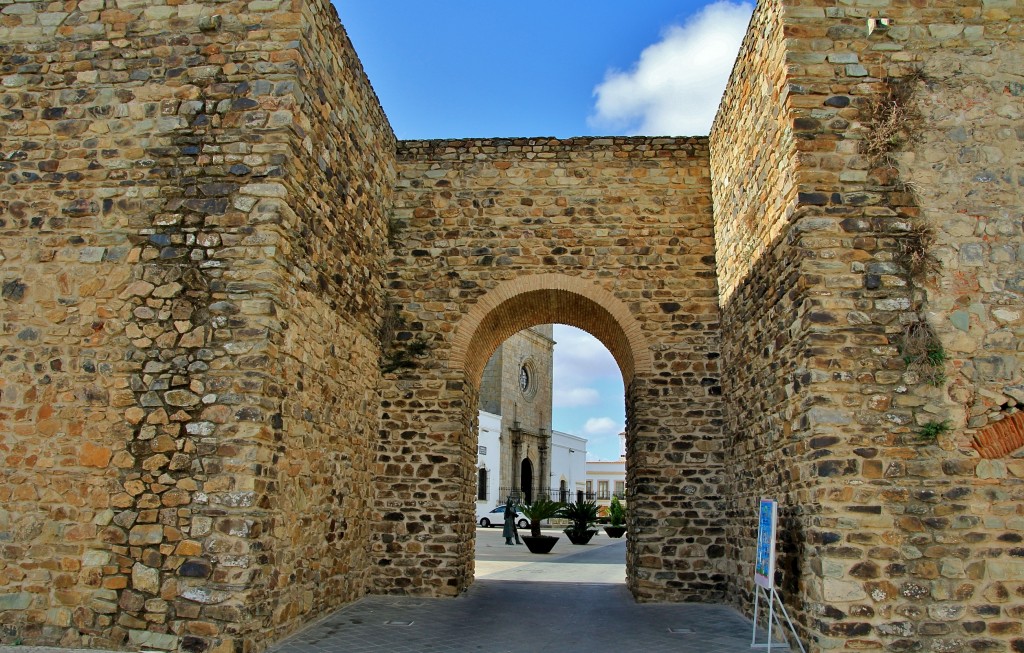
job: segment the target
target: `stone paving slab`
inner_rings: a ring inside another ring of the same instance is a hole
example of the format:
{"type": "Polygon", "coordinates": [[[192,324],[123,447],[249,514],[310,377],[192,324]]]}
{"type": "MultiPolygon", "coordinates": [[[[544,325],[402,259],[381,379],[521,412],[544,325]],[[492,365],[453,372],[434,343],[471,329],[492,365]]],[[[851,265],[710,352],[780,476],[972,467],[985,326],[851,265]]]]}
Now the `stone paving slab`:
{"type": "MultiPolygon", "coordinates": [[[[508,547],[485,530],[477,530],[477,579],[467,592],[456,598],[432,598],[377,596],[365,597],[279,643],[268,653],[545,653],[598,653],[623,650],[650,653],[750,653],[751,623],[736,610],[728,606],[696,604],[637,604],[624,585],[625,540],[596,539],[584,547],[575,547],[567,541],[556,544],[557,554],[537,555],[527,553],[524,547],[508,547]]],[[[778,652],[787,653],[789,648],[780,644],[778,652]]]]}
{"type": "MultiPolygon", "coordinates": [[[[444,599],[374,596],[362,599],[274,647],[270,653],[366,653],[382,651],[397,653],[533,653],[550,651],[554,653],[596,653],[621,650],[654,653],[750,653],[751,623],[731,607],[699,604],[636,604],[624,585],[480,580],[458,599],[444,599]]],[[[789,650],[780,645],[780,653],[789,650]]]]}
{"type": "Polygon", "coordinates": [[[556,529],[543,529],[543,534],[560,536],[560,540],[550,554],[539,555],[530,553],[524,545],[506,547],[500,529],[477,528],[475,578],[479,580],[541,580],[547,582],[579,582],[625,584],[625,539],[608,538],[602,531],[585,546],[574,546],[561,531],[556,529]]]}

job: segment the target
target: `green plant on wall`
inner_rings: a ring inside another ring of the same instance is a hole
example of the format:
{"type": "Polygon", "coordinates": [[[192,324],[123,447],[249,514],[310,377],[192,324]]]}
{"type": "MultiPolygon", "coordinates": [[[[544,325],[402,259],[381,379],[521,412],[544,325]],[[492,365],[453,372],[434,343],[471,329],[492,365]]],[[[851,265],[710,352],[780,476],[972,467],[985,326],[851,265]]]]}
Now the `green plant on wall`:
{"type": "Polygon", "coordinates": [[[415,359],[423,357],[428,353],[430,348],[428,340],[422,335],[413,337],[407,329],[407,323],[401,315],[397,306],[392,306],[383,317],[379,330],[379,337],[382,351],[380,363],[381,372],[390,373],[404,369],[410,369],[416,366],[415,359]]]}
{"type": "Polygon", "coordinates": [[[415,359],[425,356],[429,350],[429,343],[421,336],[407,341],[402,349],[397,346],[392,348],[388,355],[383,357],[381,367],[382,372],[387,373],[391,373],[403,369],[410,369],[416,366],[415,359]]]}
{"type": "Polygon", "coordinates": [[[917,371],[925,382],[932,386],[939,387],[946,382],[945,366],[949,357],[942,344],[926,322],[918,321],[909,325],[905,330],[899,342],[899,348],[903,361],[908,368],[917,371]]]}
{"type": "Polygon", "coordinates": [[[918,432],[919,439],[930,442],[934,442],[940,437],[948,433],[952,430],[952,424],[950,420],[944,420],[940,422],[935,420],[931,420],[921,426],[918,432]]]}
{"type": "MultiPolygon", "coordinates": [[[[935,387],[942,386],[947,380],[945,369],[948,356],[941,342],[926,321],[923,311],[924,293],[919,290],[927,278],[941,270],[941,261],[934,255],[935,233],[930,226],[921,222],[919,218],[911,218],[909,227],[896,238],[895,262],[903,272],[908,294],[915,303],[916,319],[908,325],[898,342],[901,356],[907,367],[917,372],[923,382],[935,387]]],[[[869,109],[868,127],[863,149],[874,161],[895,168],[895,160],[892,155],[916,139],[922,128],[924,119],[915,102],[915,94],[926,79],[918,70],[905,77],[885,79],[886,92],[872,102],[869,109]]],[[[901,184],[897,176],[896,183],[913,192],[913,184],[901,184]]]]}

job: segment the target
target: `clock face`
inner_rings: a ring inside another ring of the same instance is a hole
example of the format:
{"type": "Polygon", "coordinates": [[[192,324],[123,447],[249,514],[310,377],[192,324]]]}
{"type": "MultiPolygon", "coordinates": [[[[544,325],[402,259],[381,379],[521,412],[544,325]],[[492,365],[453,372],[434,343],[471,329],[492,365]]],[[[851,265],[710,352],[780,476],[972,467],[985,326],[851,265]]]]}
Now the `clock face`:
{"type": "Polygon", "coordinates": [[[522,366],[519,373],[519,382],[520,388],[522,392],[526,392],[529,388],[530,382],[530,377],[529,372],[526,366],[522,366]]]}

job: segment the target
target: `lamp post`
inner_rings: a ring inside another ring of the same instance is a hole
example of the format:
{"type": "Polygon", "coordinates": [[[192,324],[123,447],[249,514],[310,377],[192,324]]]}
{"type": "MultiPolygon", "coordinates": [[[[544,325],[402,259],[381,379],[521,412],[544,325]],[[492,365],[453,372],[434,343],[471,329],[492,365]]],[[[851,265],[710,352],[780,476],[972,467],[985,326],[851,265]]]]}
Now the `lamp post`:
{"type": "Polygon", "coordinates": [[[538,430],[538,434],[540,441],[538,448],[539,454],[539,478],[548,480],[547,488],[540,488],[540,491],[550,498],[550,489],[551,489],[548,459],[548,453],[550,438],[550,433],[542,427],[538,430]]]}
{"type": "Polygon", "coordinates": [[[520,422],[515,418],[510,429],[512,448],[509,465],[512,493],[518,497],[520,493],[520,484],[519,471],[516,467],[521,458],[522,440],[523,433],[520,422]]]}

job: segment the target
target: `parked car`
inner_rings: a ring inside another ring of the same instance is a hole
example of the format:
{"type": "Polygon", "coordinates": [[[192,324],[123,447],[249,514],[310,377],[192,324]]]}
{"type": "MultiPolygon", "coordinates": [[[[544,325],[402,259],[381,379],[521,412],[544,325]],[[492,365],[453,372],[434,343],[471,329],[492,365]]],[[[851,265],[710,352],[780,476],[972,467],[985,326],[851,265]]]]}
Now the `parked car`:
{"type": "MultiPolygon", "coordinates": [[[[500,527],[504,526],[505,512],[505,505],[500,505],[479,520],[480,526],[485,528],[493,526],[500,527]]],[[[529,527],[529,521],[517,509],[516,520],[517,527],[525,529],[529,527]]]]}

